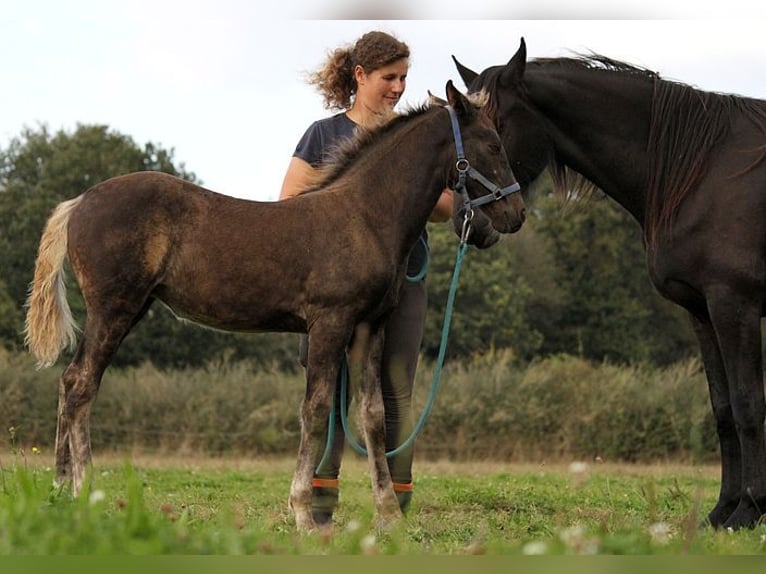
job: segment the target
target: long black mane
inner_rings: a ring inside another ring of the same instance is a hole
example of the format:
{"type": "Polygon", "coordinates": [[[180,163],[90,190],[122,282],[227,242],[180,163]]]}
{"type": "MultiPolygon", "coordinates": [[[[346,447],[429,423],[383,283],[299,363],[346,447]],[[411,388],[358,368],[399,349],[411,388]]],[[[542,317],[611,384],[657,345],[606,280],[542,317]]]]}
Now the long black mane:
{"type": "MultiPolygon", "coordinates": [[[[575,57],[537,58],[527,62],[527,70],[541,73],[553,69],[582,73],[607,74],[642,78],[653,85],[649,134],[646,148],[649,164],[646,216],[644,228],[646,241],[653,245],[660,229],[668,229],[672,224],[679,206],[690,191],[696,187],[706,172],[710,155],[719,143],[726,138],[734,121],[740,117],[746,117],[766,135],[766,101],[736,95],[704,91],[680,82],[663,79],[658,72],[598,54],[579,54],[575,57]]],[[[597,188],[594,184],[553,155],[549,167],[556,191],[564,195],[589,193],[597,188]]],[[[762,146],[760,155],[748,169],[752,169],[766,159],[766,146],[762,146]]],[[[488,113],[497,109],[497,102],[489,101],[488,113]]],[[[489,85],[490,94],[497,94],[496,85],[489,85]]],[[[528,95],[522,82],[521,91],[523,96],[528,95]]],[[[496,84],[497,76],[489,81],[496,84]]]]}

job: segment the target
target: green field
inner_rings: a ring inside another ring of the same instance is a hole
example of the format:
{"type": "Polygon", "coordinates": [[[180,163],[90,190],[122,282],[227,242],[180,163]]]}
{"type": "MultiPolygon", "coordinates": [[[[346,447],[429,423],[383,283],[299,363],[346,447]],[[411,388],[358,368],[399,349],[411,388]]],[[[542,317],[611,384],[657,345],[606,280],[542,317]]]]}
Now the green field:
{"type": "Polygon", "coordinates": [[[628,554],[766,554],[766,525],[740,532],[716,531],[697,527],[715,500],[718,486],[717,466],[619,465],[596,463],[527,464],[426,462],[416,464],[416,491],[411,510],[401,524],[384,529],[375,525],[365,461],[351,453],[346,457],[340,503],[333,536],[297,534],[286,504],[294,461],[286,458],[251,461],[240,459],[95,454],[92,491],[76,501],[52,487],[51,453],[18,452],[1,455],[0,512],[0,554],[207,554],[348,555],[371,554],[419,555],[628,554]]]}

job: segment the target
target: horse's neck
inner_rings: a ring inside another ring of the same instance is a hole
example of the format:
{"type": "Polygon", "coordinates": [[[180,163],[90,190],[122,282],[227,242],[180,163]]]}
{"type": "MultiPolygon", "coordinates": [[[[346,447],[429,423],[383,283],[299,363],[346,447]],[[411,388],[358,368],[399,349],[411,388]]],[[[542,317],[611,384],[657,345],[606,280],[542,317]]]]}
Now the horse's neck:
{"type": "Polygon", "coordinates": [[[599,70],[583,70],[539,71],[526,77],[530,97],[533,103],[550,122],[548,129],[553,138],[558,162],[581,174],[627,209],[642,224],[644,217],[648,166],[647,147],[651,114],[652,83],[643,78],[599,70]]]}
{"type": "Polygon", "coordinates": [[[355,204],[358,214],[377,229],[383,229],[397,244],[397,248],[407,251],[425,226],[446,184],[446,175],[444,171],[444,158],[445,146],[450,145],[451,135],[449,120],[445,112],[443,119],[439,113],[416,119],[417,124],[400,126],[398,134],[388,134],[362,161],[358,161],[350,173],[348,193],[356,196],[355,204]],[[443,127],[438,124],[440,118],[444,123],[443,127]]]}

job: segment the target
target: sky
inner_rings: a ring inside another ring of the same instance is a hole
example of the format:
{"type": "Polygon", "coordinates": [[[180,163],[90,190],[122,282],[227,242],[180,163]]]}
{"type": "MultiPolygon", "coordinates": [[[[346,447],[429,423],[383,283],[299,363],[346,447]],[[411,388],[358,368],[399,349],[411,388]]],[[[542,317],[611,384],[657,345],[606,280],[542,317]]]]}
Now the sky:
{"type": "Polygon", "coordinates": [[[648,0],[635,4],[536,0],[492,2],[474,0],[457,3],[433,0],[377,2],[372,6],[351,0],[279,2],[276,6],[248,0],[134,0],[118,3],[90,0],[5,0],[0,21],[0,51],[4,58],[0,82],[0,150],[26,128],[73,131],[78,124],[100,124],[131,138],[141,147],[149,141],[174,152],[174,163],[194,173],[205,187],[224,194],[260,201],[275,201],[296,143],[311,122],[334,112],[324,109],[321,96],[305,82],[305,74],[318,68],[330,50],[347,45],[369,30],[378,29],[393,33],[411,46],[411,66],[401,108],[422,103],[429,90],[443,98],[447,79],[464,89],[450,56],[477,71],[507,61],[525,38],[529,58],[567,56],[577,52],[594,52],[655,70],[668,79],[684,82],[701,89],[766,99],[766,10],[738,0],[718,3],[648,0]]]}

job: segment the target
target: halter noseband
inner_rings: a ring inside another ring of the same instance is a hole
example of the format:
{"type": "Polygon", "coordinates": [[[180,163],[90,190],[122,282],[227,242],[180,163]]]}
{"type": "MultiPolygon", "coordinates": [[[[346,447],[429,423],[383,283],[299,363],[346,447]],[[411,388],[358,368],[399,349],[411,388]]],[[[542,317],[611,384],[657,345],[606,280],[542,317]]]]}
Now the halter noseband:
{"type": "Polygon", "coordinates": [[[502,188],[497,186],[472,167],[465,156],[460,130],[454,108],[450,105],[445,105],[450,116],[457,155],[456,167],[458,174],[458,180],[454,190],[459,192],[463,199],[463,208],[469,218],[468,214],[472,214],[473,208],[501,199],[521,190],[521,186],[517,182],[502,188]],[[476,181],[491,193],[473,199],[468,196],[466,182],[467,176],[476,181]]]}

